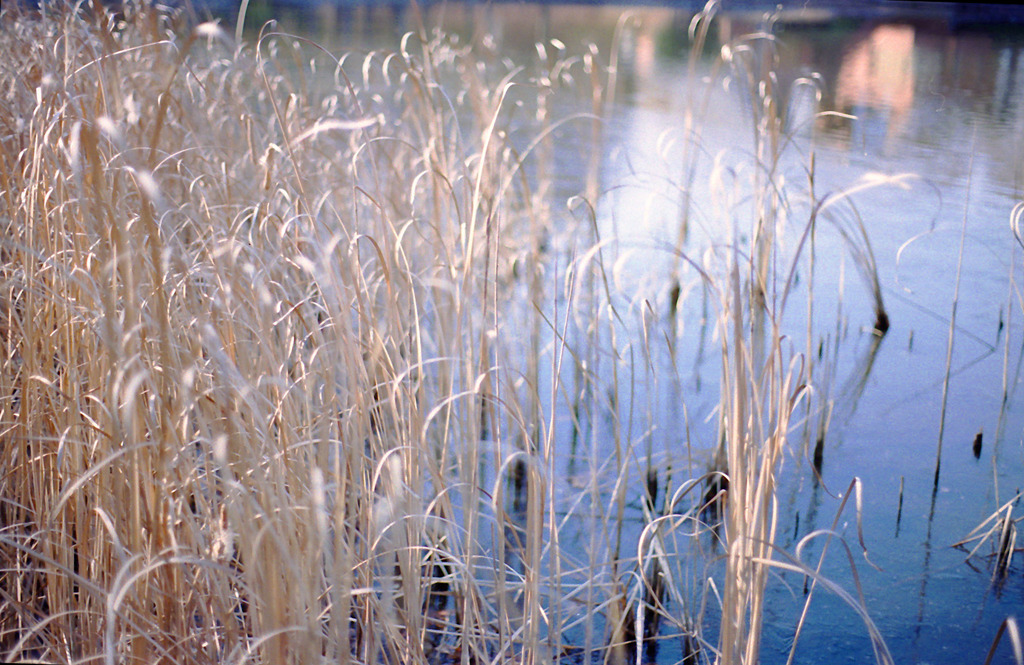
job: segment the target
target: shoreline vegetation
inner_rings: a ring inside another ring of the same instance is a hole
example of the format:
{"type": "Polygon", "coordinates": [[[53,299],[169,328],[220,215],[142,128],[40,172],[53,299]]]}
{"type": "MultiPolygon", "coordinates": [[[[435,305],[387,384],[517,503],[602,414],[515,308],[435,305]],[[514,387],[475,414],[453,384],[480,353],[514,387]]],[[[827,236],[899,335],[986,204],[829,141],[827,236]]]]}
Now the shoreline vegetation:
{"type": "MultiPolygon", "coordinates": [[[[894,662],[858,588],[843,589],[820,573],[827,548],[844,551],[857,581],[861,494],[853,478],[830,529],[813,532],[789,552],[777,545],[776,480],[784,461],[819,465],[833,403],[833,345],[812,326],[816,236],[826,228],[840,237],[875,304],[874,337],[881,341],[889,322],[868,234],[849,201],[859,191],[900,181],[860,183],[841,193],[816,194],[813,151],[797,154],[804,182],[779,177],[796,141],[786,130],[785,92],[773,88],[774,43],[769,31],[723,47],[717,67],[738,83],[751,120],[746,166],[715,165],[708,202],[682,198],[678,243],[642,248],[662,257],[651,293],[622,292],[617,239],[601,234],[603,119],[616,94],[616,50],[548,41],[530,63],[503,62],[499,54],[423,26],[392,52],[336,54],[266,25],[253,43],[237,42],[231,27],[191,21],[189,14],[129,1],[115,13],[96,4],[55,10],[0,9],[0,50],[9,55],[0,84],[0,332],[0,659],[69,663],[447,663],[654,662],[661,647],[684,663],[757,664],[768,577],[787,574],[804,586],[791,661],[813,593],[834,592],[860,617],[878,663],[894,662]],[[679,328],[695,325],[721,363],[720,400],[706,437],[693,442],[684,398],[679,401],[676,467],[660,463],[639,423],[651,385],[672,385],[679,328]],[[805,331],[783,331],[786,308],[806,311],[805,331]],[[840,519],[858,522],[858,543],[848,543],[835,530],[840,519]],[[576,182],[559,181],[563,161],[577,162],[576,182]],[[821,548],[818,562],[800,559],[811,540],[821,548]]],[[[694,76],[679,159],[695,175],[708,82],[694,76]]],[[[711,2],[690,27],[695,53],[701,51],[717,6],[711,2]]],[[[1004,628],[1021,662],[1017,624],[1009,619],[1004,628]]]]}

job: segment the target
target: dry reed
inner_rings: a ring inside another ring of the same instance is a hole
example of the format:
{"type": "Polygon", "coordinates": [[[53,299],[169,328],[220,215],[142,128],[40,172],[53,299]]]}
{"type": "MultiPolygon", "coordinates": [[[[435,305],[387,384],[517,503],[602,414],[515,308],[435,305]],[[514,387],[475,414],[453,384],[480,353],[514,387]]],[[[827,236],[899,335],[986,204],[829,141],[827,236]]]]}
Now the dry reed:
{"type": "MultiPolygon", "coordinates": [[[[0,651],[6,660],[32,656],[60,662],[290,663],[539,662],[596,651],[609,660],[637,659],[644,637],[672,635],[686,644],[686,662],[757,663],[767,575],[772,565],[816,574],[806,564],[775,561],[775,478],[812,371],[779,327],[790,281],[776,236],[787,210],[775,176],[785,137],[768,58],[746,46],[733,52],[755,101],[752,225],[696,262],[686,257],[684,228],[673,251],[716,299],[722,374],[718,428],[729,480],[723,534],[726,556],[718,643],[708,641],[703,624],[716,587],[699,556],[712,531],[702,519],[699,478],[665,490],[659,512],[652,483],[638,534],[628,531],[625,515],[635,477],[652,478],[652,452],[640,461],[632,411],[638,365],[651,362],[658,323],[649,304],[639,315],[647,346],[631,338],[631,298],[617,292],[597,220],[604,114],[615,95],[615,58],[605,65],[596,46],[574,56],[552,40],[529,68],[484,67],[473,48],[424,27],[406,36],[398,50],[336,57],[311,43],[265,28],[252,46],[237,44],[219,27],[129,2],[119,14],[95,7],[31,14],[4,6],[0,181],[0,332],[0,434],[2,438],[0,651]],[[551,199],[557,135],[580,147],[583,179],[567,213],[551,199]],[[568,493],[555,468],[569,436],[588,447],[581,491],[568,493]],[[559,120],[551,110],[560,92],[576,95],[585,113],[559,120]],[[585,524],[585,556],[561,545],[571,521],[585,524]],[[750,230],[749,254],[738,240],[750,230]]],[[[839,228],[869,276],[876,273],[862,224],[839,228]]],[[[721,210],[734,222],[741,205],[725,201],[721,210]]]]}

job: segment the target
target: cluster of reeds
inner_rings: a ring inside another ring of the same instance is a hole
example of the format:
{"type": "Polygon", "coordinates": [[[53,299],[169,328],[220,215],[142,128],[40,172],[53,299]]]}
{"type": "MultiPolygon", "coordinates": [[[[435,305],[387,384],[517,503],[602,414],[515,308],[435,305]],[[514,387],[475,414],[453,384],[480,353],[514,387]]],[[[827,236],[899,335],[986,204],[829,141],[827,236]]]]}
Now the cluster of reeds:
{"type": "MultiPolygon", "coordinates": [[[[874,302],[875,322],[866,329],[873,335],[872,354],[890,326],[868,234],[850,201],[857,191],[884,183],[862,183],[818,197],[813,145],[798,144],[791,101],[800,86],[808,86],[821,98],[815,81],[804,78],[786,90],[776,78],[778,48],[767,16],[766,30],[723,47],[722,62],[739,91],[751,131],[739,169],[723,159],[713,178],[720,198],[712,209],[725,213],[708,221],[730,231],[717,262],[704,261],[702,278],[710,284],[719,301],[717,326],[722,362],[718,424],[717,472],[710,487],[725,504],[723,518],[726,555],[719,647],[720,663],[759,663],[768,575],[773,571],[801,572],[810,583],[805,592],[820,585],[844,599],[863,619],[878,663],[893,662],[882,638],[869,616],[860,591],[855,564],[850,560],[857,598],[820,575],[821,559],[816,568],[800,557],[807,544],[824,538],[823,558],[836,528],[811,532],[801,540],[794,555],[781,552],[776,543],[777,520],[776,485],[785,458],[801,450],[808,456],[812,441],[814,473],[820,473],[825,439],[836,398],[831,392],[836,369],[822,353],[826,341],[815,320],[815,238],[825,232],[833,234],[863,277],[874,302]],[[795,306],[798,292],[806,299],[804,338],[789,329],[787,309],[795,306]],[[792,186],[794,173],[807,185],[792,186]],[[806,283],[798,289],[797,274],[802,274],[806,283]]],[[[808,593],[789,654],[792,660],[810,601],[808,593]]],[[[860,494],[859,480],[851,479],[850,491],[860,494]]],[[[808,120],[812,122],[822,114],[816,110],[808,120]]],[[[860,523],[859,498],[855,516],[860,523]]],[[[837,351],[838,335],[831,343],[837,351]]]]}
{"type": "MultiPolygon", "coordinates": [[[[808,352],[782,335],[782,316],[797,268],[813,251],[814,225],[842,196],[813,202],[795,252],[781,256],[777,235],[788,212],[775,170],[786,139],[767,52],[746,44],[726,63],[745,73],[753,111],[753,183],[717,182],[734,236],[697,259],[683,243],[673,249],[715,303],[722,364],[718,428],[724,531],[709,536],[698,477],[676,487],[639,452],[631,412],[631,362],[649,364],[656,316],[627,296],[617,294],[596,217],[604,110],[615,92],[614,71],[593,48],[573,56],[557,40],[538,46],[539,59],[523,71],[448,35],[414,31],[396,51],[334,57],[312,43],[265,29],[250,46],[235,43],[220,27],[130,2],[117,13],[96,6],[29,13],[3,7],[0,166],[0,457],[0,653],[8,660],[31,656],[63,662],[546,662],[565,656],[640,659],[639,643],[658,634],[682,641],[686,662],[757,663],[767,575],[771,565],[816,575],[806,564],[775,561],[775,478],[812,375],[808,352]],[[554,161],[577,158],[584,166],[568,209],[553,191],[554,161]],[[726,568],[719,590],[697,555],[708,537],[724,543],[726,568]],[[624,517],[637,479],[647,480],[640,527],[631,532],[624,517]],[[567,90],[585,113],[558,119],[552,105],[567,90]],[[705,636],[706,605],[720,601],[718,640],[705,636]],[[564,483],[559,465],[567,456],[584,459],[578,477],[564,483]]],[[[874,268],[862,226],[836,224],[870,278],[874,268]]],[[[876,277],[878,331],[886,326],[876,277]]]]}
{"type": "Polygon", "coordinates": [[[500,366],[496,325],[505,326],[511,265],[517,260],[526,274],[538,271],[536,247],[506,244],[534,223],[529,189],[516,181],[520,159],[502,125],[507,84],[482,79],[473,62],[456,45],[411,34],[403,52],[370,54],[350,68],[298,39],[264,34],[253,47],[238,47],[215,25],[190,26],[179,16],[128,3],[118,15],[99,6],[32,15],[4,6],[3,173],[3,404],[3,642],[7,659],[33,653],[64,661],[228,662],[419,661],[448,648],[448,659],[489,660],[497,651],[539,641],[544,501],[529,517],[521,576],[512,580],[501,557],[504,510],[482,466],[501,466],[518,453],[536,461],[542,437],[523,408],[541,387],[500,366]],[[522,622],[513,625],[513,593],[525,594],[522,622]]]}
{"type": "MultiPolygon", "coordinates": [[[[564,570],[558,530],[569,516],[555,512],[555,412],[574,285],[562,293],[544,291],[561,268],[547,193],[552,136],[560,129],[544,106],[550,93],[572,77],[598,84],[607,76],[596,53],[542,59],[519,100],[512,67],[481,68],[481,56],[446,35],[409,34],[400,50],[336,58],[301,39],[266,32],[250,47],[235,45],[219,27],[129,3],[117,14],[97,6],[29,14],[4,6],[4,153],[2,177],[4,349],[0,412],[3,431],[3,652],[10,660],[27,654],[60,661],[273,662],[457,662],[545,658],[562,650],[561,628],[582,604],[586,639],[601,649],[607,561],[599,546],[588,564],[564,570]],[[524,141],[511,129],[513,117],[537,132],[524,141]]],[[[600,90],[583,99],[588,111],[604,101],[600,90]]],[[[584,188],[594,192],[597,155],[584,188]]],[[[583,135],[598,128],[593,118],[581,122],[583,135]]],[[[610,524],[594,512],[595,534],[610,524]]]]}

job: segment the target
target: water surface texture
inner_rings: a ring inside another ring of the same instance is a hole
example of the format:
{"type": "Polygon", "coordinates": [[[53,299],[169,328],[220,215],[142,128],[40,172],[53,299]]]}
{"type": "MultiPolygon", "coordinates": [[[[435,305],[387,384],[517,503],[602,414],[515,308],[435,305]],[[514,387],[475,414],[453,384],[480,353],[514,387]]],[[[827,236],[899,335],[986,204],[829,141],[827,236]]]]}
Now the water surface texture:
{"type": "MultiPolygon", "coordinates": [[[[831,542],[821,573],[864,602],[898,663],[982,662],[1004,618],[1024,615],[1024,555],[1017,546],[1007,571],[998,570],[998,537],[953,547],[998,510],[1020,521],[1024,470],[1021,370],[1024,353],[1023,251],[1012,226],[1013,209],[1024,200],[1024,24],[953,21],[944,14],[850,18],[819,12],[783,12],[772,24],[759,11],[721,12],[714,20],[703,55],[691,61],[690,12],[663,8],[511,5],[427,5],[424,20],[486,44],[500,58],[526,58],[539,42],[579,50],[589,41],[618,58],[616,98],[603,123],[597,223],[621,293],[636,294],[623,310],[659,312],[661,322],[649,368],[623,362],[630,375],[608,411],[635,422],[637,458],[652,456],[661,475],[698,476],[712,463],[720,374],[715,336],[694,275],[679,267],[673,246],[686,255],[733,240],[732,229],[708,225],[705,210],[727,195],[729,174],[749,168],[753,154],[750,114],[739,80],[720,66],[723,50],[764,47],[744,36],[770,33],[777,56],[774,78],[786,107],[785,145],[780,152],[778,179],[807,195],[813,157],[814,197],[862,187],[842,210],[849,229],[866,229],[890,326],[883,338],[874,333],[871,289],[837,227],[823,224],[816,237],[812,298],[807,306],[810,268],[799,269],[785,324],[800,332],[814,319],[808,357],[828,358],[833,379],[795,429],[820,427],[824,405],[828,427],[819,447],[794,445],[787,455],[779,491],[779,551],[815,564],[826,542],[823,536],[800,542],[818,529],[831,529],[853,479],[860,478],[863,539],[870,565],[858,546],[856,509],[847,503],[834,526],[850,549],[831,542]],[[671,326],[665,323],[675,274],[688,296],[671,326]]],[[[417,19],[406,7],[285,10],[253,5],[248,24],[276,15],[283,30],[305,34],[331,50],[392,48],[417,19]]],[[[871,663],[873,651],[861,618],[836,595],[816,588],[795,653],[795,663],[871,663]]],[[[782,572],[770,582],[762,663],[785,663],[808,586],[803,576],[782,572]]],[[[794,199],[781,241],[799,244],[812,204],[794,199]]],[[[577,182],[586,165],[566,149],[566,182],[577,182]]],[[[667,641],[652,658],[666,664],[681,659],[681,648],[667,641]]],[[[566,454],[558,463],[569,481],[581,472],[579,456],[566,454]]],[[[591,452],[604,459],[612,449],[597,423],[591,452]]],[[[640,501],[631,503],[625,519],[640,523],[640,501]]],[[[566,540],[587,547],[586,537],[567,528],[566,540]]],[[[572,423],[567,414],[558,431],[571,438],[572,423]]],[[[1009,648],[1003,644],[994,662],[1010,662],[1009,648]]],[[[568,187],[562,198],[583,193],[568,187]]]]}

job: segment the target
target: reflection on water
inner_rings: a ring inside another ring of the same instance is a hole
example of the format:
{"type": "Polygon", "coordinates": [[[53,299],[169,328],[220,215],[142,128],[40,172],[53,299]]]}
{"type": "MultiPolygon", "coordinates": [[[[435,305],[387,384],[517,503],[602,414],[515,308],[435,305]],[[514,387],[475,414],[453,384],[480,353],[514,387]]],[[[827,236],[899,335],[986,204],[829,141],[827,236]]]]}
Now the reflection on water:
{"type": "MultiPolygon", "coordinates": [[[[779,170],[803,188],[812,151],[816,160],[814,188],[819,197],[874,175],[917,174],[855,198],[855,215],[870,237],[892,326],[885,340],[871,333],[871,298],[860,285],[846,243],[822,227],[812,317],[827,331],[807,356],[831,359],[837,389],[821,398],[835,407],[827,434],[788,464],[780,491],[780,523],[796,525],[784,540],[792,544],[833,519],[839,492],[856,476],[864,482],[865,541],[883,571],[861,570],[865,600],[898,662],[956,663],[984,655],[1003,618],[1021,610],[1024,594],[1019,558],[998,590],[989,587],[990,570],[970,568],[953,545],[1024,484],[1023,408],[1004,395],[1015,396],[1024,342],[1020,297],[1021,258],[1009,230],[1010,211],[1024,196],[1024,32],[989,26],[971,31],[954,31],[941,15],[879,20],[794,13],[775,23],[777,84],[784,96],[791,145],[779,170]],[[956,326],[949,344],[960,226],[966,227],[956,326]],[[940,480],[933,483],[943,388],[949,402],[940,480]],[[980,428],[993,434],[976,461],[971,444],[980,428]],[[821,107],[838,113],[814,118],[819,97],[821,107]]],[[[598,221],[625,246],[677,243],[683,210],[692,205],[695,221],[690,246],[725,230],[699,227],[712,162],[739,163],[753,151],[745,110],[717,61],[721,48],[766,27],[761,14],[724,14],[715,21],[703,58],[690,62],[686,32],[693,14],[664,8],[631,9],[633,20],[616,7],[444,3],[423,8],[424,24],[443,25],[497,58],[532,58],[536,42],[553,39],[581,53],[591,41],[607,55],[617,34],[618,103],[607,119],[598,221]]],[[[669,459],[677,474],[692,462],[671,432],[691,428],[706,449],[693,455],[710,457],[716,441],[700,427],[717,405],[717,372],[707,320],[707,296],[691,293],[692,308],[672,317],[670,379],[663,382],[652,408],[658,459],[669,459]]],[[[394,48],[403,32],[415,29],[420,15],[405,5],[326,7],[310,12],[274,10],[254,2],[247,26],[278,15],[283,31],[303,32],[332,50],[394,48]]],[[[873,653],[861,625],[848,609],[818,593],[797,651],[797,662],[870,662],[873,653]]],[[[795,617],[785,610],[771,610],[762,662],[784,662],[795,617]]],[[[630,265],[648,270],[667,260],[663,255],[619,255],[628,283],[630,265]]],[[[779,606],[799,605],[801,581],[784,579],[775,590],[779,606]]],[[[514,559],[521,527],[516,504],[509,509],[506,549],[514,559]]],[[[850,566],[838,560],[826,560],[824,574],[850,587],[850,566]]],[[[643,296],[676,304],[679,283],[643,296]]],[[[577,456],[569,455],[564,470],[575,479],[577,456]]],[[[816,416],[805,425],[823,430],[816,416]]],[[[637,276],[637,290],[650,287],[637,276]]]]}
{"type": "Polygon", "coordinates": [[[873,27],[846,47],[836,80],[835,109],[857,117],[857,125],[867,124],[873,116],[879,118],[884,126],[884,136],[888,139],[900,134],[908,122],[914,99],[915,75],[913,58],[915,31],[911,25],[880,25],[873,27]]]}

